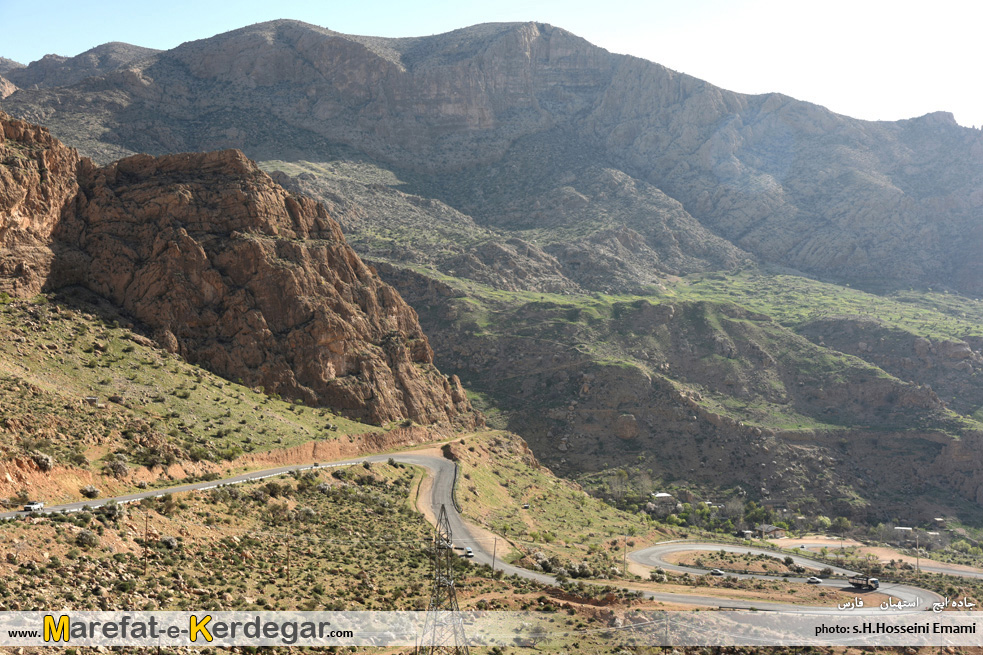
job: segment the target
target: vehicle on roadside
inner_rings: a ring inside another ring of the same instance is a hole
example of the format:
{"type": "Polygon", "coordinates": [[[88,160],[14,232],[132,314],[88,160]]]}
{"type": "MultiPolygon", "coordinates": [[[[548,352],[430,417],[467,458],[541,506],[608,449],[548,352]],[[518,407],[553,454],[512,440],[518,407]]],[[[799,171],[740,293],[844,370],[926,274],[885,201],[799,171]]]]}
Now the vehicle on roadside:
{"type": "Polygon", "coordinates": [[[39,511],[44,508],[44,503],[39,501],[29,501],[23,506],[23,511],[28,512],[32,512],[39,511]]]}
{"type": "Polygon", "coordinates": [[[464,556],[467,558],[472,558],[474,557],[474,553],[471,547],[465,547],[465,552],[464,556]]]}
{"type": "Polygon", "coordinates": [[[710,575],[717,576],[724,576],[725,574],[724,570],[718,569],[714,569],[710,570],[710,575]]]}
{"type": "Polygon", "coordinates": [[[824,581],[820,578],[815,576],[812,576],[806,579],[807,583],[812,584],[820,584],[824,581]]]}

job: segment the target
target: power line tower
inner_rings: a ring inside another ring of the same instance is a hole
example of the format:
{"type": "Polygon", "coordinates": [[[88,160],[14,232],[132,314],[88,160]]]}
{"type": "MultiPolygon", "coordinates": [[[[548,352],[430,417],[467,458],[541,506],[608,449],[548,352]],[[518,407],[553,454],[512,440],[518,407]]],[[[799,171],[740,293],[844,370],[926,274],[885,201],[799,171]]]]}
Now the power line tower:
{"type": "Polygon", "coordinates": [[[432,595],[425,620],[422,638],[417,649],[417,655],[433,655],[446,653],[457,655],[469,655],[462,616],[460,615],[453,575],[454,558],[452,534],[445,506],[442,505],[434,532],[432,547],[432,595]]]}

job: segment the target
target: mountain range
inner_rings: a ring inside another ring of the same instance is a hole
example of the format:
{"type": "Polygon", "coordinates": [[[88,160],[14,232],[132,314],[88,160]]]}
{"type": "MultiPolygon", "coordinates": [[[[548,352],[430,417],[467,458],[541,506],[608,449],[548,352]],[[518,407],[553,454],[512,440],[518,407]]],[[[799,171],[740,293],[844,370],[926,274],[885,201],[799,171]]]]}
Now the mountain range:
{"type": "Polygon", "coordinates": [[[904,511],[978,513],[983,489],[978,483],[983,355],[983,262],[983,132],[960,126],[945,112],[897,122],[862,122],[780,94],[749,95],[732,92],[645,60],[607,52],[564,30],[539,23],[479,25],[431,37],[392,39],[348,35],[286,19],[259,24],[161,52],[113,42],[72,58],[50,56],[24,67],[5,60],[0,67],[3,111],[45,127],[101,166],[123,157],[239,149],[292,193],[319,199],[355,249],[416,308],[442,371],[459,374],[490,418],[521,433],[549,466],[612,494],[611,471],[627,468],[639,494],[667,484],[685,484],[707,495],[737,492],[797,511],[831,511],[863,519],[904,511]],[[876,475],[885,465],[906,473],[904,482],[876,475]]]}
{"type": "MultiPolygon", "coordinates": [[[[431,193],[488,225],[517,228],[514,206],[590,200],[600,214],[612,200],[586,187],[604,169],[622,172],[654,194],[660,190],[680,203],[679,215],[693,217],[685,232],[701,229],[728,240],[703,256],[714,266],[733,264],[743,251],[766,261],[856,284],[928,284],[973,293],[983,290],[976,256],[983,236],[974,221],[983,203],[981,169],[983,138],[979,131],[958,126],[948,113],[890,123],[858,121],[779,94],[752,96],[730,92],[647,61],[611,54],[561,29],[541,24],[486,24],[432,37],[397,39],[348,36],[296,21],[278,21],[249,27],[161,52],[111,43],[67,60],[52,56],[6,74],[22,90],[3,104],[8,113],[48,125],[71,143],[68,122],[87,116],[73,131],[85,133],[82,153],[104,160],[124,153],[194,151],[238,147],[255,159],[324,160],[342,144],[394,167],[421,174],[436,187],[431,193]]],[[[656,205],[647,212],[662,217],[671,211],[656,205]]],[[[646,234],[649,247],[667,240],[646,234]]],[[[525,221],[543,224],[527,211],[525,221]]]]}

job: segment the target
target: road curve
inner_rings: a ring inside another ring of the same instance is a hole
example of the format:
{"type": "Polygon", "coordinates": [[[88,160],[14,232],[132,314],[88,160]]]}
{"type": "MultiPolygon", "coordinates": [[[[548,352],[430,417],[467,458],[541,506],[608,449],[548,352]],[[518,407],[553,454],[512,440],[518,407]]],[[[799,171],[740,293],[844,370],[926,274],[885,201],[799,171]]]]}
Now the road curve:
{"type": "MultiPolygon", "coordinates": [[[[782,557],[777,552],[759,548],[722,544],[682,541],[655,545],[629,554],[630,558],[637,563],[647,566],[658,567],[677,572],[695,573],[701,575],[707,573],[707,570],[670,563],[663,558],[671,553],[696,551],[717,552],[724,551],[730,553],[765,555],[772,557],[782,557]]],[[[794,564],[808,568],[819,570],[828,566],[820,562],[791,554],[794,564]]],[[[855,575],[856,571],[830,566],[834,573],[838,575],[848,576],[855,575]]],[[[774,576],[766,576],[750,574],[733,574],[736,578],[769,578],[774,576]]]]}
{"type": "MultiPolygon", "coordinates": [[[[208,490],[221,486],[249,482],[305,470],[331,468],[392,460],[424,468],[433,479],[427,498],[422,499],[437,517],[442,505],[446,509],[455,545],[459,547],[469,546],[474,550],[474,562],[493,565],[493,553],[487,539],[477,538],[455,507],[453,500],[453,492],[456,464],[444,458],[410,451],[402,453],[373,455],[327,463],[293,465],[245,473],[220,480],[179,485],[165,489],[150,490],[108,498],[102,498],[48,507],[38,513],[44,514],[80,511],[85,508],[96,508],[113,502],[124,504],[169,494],[208,490]]],[[[661,602],[730,609],[756,609],[760,611],[778,611],[813,614],[838,613],[835,607],[811,607],[800,605],[718,598],[714,596],[645,591],[644,596],[661,602]]],[[[942,598],[930,591],[898,585],[885,585],[879,590],[905,600],[915,597],[921,598],[919,607],[926,609],[942,598]]],[[[495,569],[546,584],[558,584],[553,576],[514,566],[495,559],[495,569]]],[[[644,565],[670,567],[657,558],[660,546],[655,546],[628,554],[632,560],[644,565]]],[[[26,515],[23,511],[0,513],[0,518],[10,518],[26,515]]],[[[702,544],[713,550],[730,547],[713,544],[702,544]]]]}
{"type": "MultiPolygon", "coordinates": [[[[680,541],[658,544],[630,553],[629,557],[636,563],[653,568],[659,567],[669,571],[699,575],[707,574],[710,570],[676,564],[666,561],[665,556],[673,553],[699,551],[759,554],[774,557],[784,557],[784,555],[762,548],[709,543],[680,541]]],[[[932,605],[943,600],[941,596],[931,591],[911,586],[888,582],[883,582],[877,591],[907,603],[913,601],[920,610],[931,609],[932,605]]],[[[835,575],[846,576],[856,575],[853,571],[796,555],[789,555],[796,565],[815,569],[830,568],[835,575]]],[[[807,584],[807,577],[781,576],[771,576],[759,574],[749,574],[727,573],[728,576],[740,579],[783,580],[807,584]]],[[[854,589],[843,580],[825,580],[819,585],[837,589],[847,589],[861,598],[866,592],[854,589]]]]}

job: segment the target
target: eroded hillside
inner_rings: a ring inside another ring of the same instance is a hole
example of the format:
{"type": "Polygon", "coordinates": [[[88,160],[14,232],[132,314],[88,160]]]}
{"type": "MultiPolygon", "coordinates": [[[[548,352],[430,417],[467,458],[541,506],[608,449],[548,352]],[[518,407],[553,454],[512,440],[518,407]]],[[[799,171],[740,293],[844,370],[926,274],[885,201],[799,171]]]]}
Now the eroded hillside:
{"type": "MultiPolygon", "coordinates": [[[[978,518],[980,458],[975,454],[981,439],[975,369],[938,366],[967,390],[955,408],[915,376],[896,377],[863,357],[806,339],[813,323],[790,318],[802,307],[787,305],[788,312],[756,312],[712,293],[716,285],[738,290],[747,278],[676,283],[660,297],[569,296],[499,291],[475,285],[458,288],[415,272],[383,267],[383,272],[419,310],[423,322],[431,331],[442,368],[459,374],[466,385],[477,393],[492,422],[523,434],[543,462],[562,474],[578,477],[608,496],[615,493],[605,481],[619,467],[630,472],[635,487],[651,492],[670,482],[709,498],[738,494],[770,505],[810,514],[827,512],[863,520],[914,512],[925,517],[951,511],[978,518]]],[[[951,363],[971,362],[981,355],[964,341],[934,337],[967,356],[951,363]]],[[[915,334],[907,332],[910,355],[934,343],[915,334]]],[[[923,316],[922,333],[945,315],[923,316]]],[[[903,310],[904,303],[885,301],[886,309],[903,310]]],[[[855,298],[846,294],[838,299],[846,308],[855,298]]],[[[821,286],[832,295],[837,287],[821,286]]]]}

